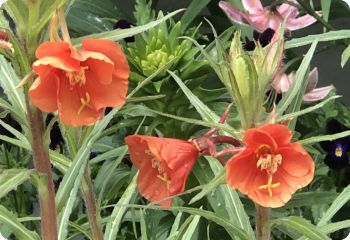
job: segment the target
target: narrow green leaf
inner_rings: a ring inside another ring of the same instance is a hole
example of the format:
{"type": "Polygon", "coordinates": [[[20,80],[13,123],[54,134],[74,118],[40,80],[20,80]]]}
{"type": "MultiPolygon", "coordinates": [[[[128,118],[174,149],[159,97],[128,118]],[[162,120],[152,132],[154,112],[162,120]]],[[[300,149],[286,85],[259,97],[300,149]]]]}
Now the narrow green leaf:
{"type": "MultiPolygon", "coordinates": [[[[326,225],[337,212],[350,200],[350,185],[348,185],[339,195],[333,202],[326,212],[322,217],[318,223],[317,226],[322,226],[326,225]]],[[[350,131],[348,131],[349,133],[350,135],[350,131]]]]}
{"type": "Polygon", "coordinates": [[[31,175],[33,172],[33,170],[25,169],[10,169],[6,170],[0,171],[0,198],[4,197],[8,192],[15,189],[20,185],[29,179],[30,179],[31,175]]]}
{"type": "Polygon", "coordinates": [[[233,239],[237,237],[241,239],[251,240],[254,238],[252,238],[241,228],[222,218],[218,216],[212,212],[200,209],[195,208],[177,207],[172,207],[169,209],[184,212],[194,215],[198,215],[208,220],[212,221],[221,226],[225,228],[227,232],[231,237],[233,239]]]}
{"type": "Polygon", "coordinates": [[[215,190],[218,186],[226,182],[226,174],[224,169],[222,172],[214,177],[209,183],[204,186],[200,192],[191,199],[189,203],[190,205],[196,202],[204,197],[208,194],[215,190]]]}
{"type": "Polygon", "coordinates": [[[182,214],[180,211],[176,216],[175,220],[172,226],[171,230],[167,239],[165,240],[170,240],[174,238],[176,235],[178,231],[182,215],[182,214]]]}
{"type": "MultiPolygon", "coordinates": [[[[217,216],[245,230],[249,237],[249,239],[255,239],[255,235],[250,223],[249,218],[245,211],[238,195],[236,191],[232,189],[227,185],[223,184],[210,193],[206,195],[209,202],[216,215],[217,216]]],[[[219,161],[211,157],[207,157],[198,159],[198,164],[195,165],[192,171],[197,179],[201,185],[207,184],[214,179],[224,171],[222,166],[219,161]]]]}
{"type": "Polygon", "coordinates": [[[58,235],[60,240],[66,239],[68,222],[69,222],[69,217],[72,211],[74,203],[76,199],[80,184],[87,161],[89,155],[93,144],[99,137],[102,132],[116,113],[118,112],[118,109],[114,109],[101,120],[96,123],[93,129],[83,143],[72,163],[64,176],[62,181],[59,187],[56,197],[57,208],[59,213],[59,222],[58,235]]]}
{"type": "Polygon", "coordinates": [[[341,56],[341,64],[342,68],[343,68],[349,59],[350,57],[350,44],[343,52],[341,56]]]}
{"type": "Polygon", "coordinates": [[[25,143],[27,142],[23,142],[19,140],[9,137],[5,135],[0,135],[0,140],[4,141],[19,147],[27,150],[31,151],[31,146],[27,144],[25,143]]]}
{"type": "Polygon", "coordinates": [[[333,202],[334,200],[338,195],[337,193],[333,192],[322,192],[316,191],[314,192],[303,192],[294,194],[292,199],[283,207],[286,208],[293,208],[300,207],[311,206],[319,204],[329,204],[333,202]]]}
{"type": "MultiPolygon", "coordinates": [[[[184,9],[180,9],[168,14],[160,19],[156,20],[144,25],[130,28],[126,29],[118,29],[110,31],[94,34],[89,35],[83,37],[86,38],[106,39],[108,40],[117,41],[125,38],[130,37],[154,27],[170,18],[179,13],[183,11],[184,11],[184,9]]],[[[72,40],[73,43],[75,47],[80,47],[82,42],[83,38],[77,38],[72,40]]]]}
{"type": "Polygon", "coordinates": [[[330,31],[325,33],[312,35],[309,35],[305,37],[297,38],[293,38],[293,39],[286,42],[285,49],[295,48],[298,47],[311,44],[315,41],[321,42],[325,42],[334,40],[345,39],[350,38],[350,30],[339,30],[337,31],[330,31]]]}
{"type": "Polygon", "coordinates": [[[330,238],[322,232],[315,227],[312,223],[301,217],[291,216],[289,217],[282,218],[276,219],[271,221],[272,225],[276,224],[277,225],[283,225],[288,228],[290,228],[309,238],[309,239],[316,240],[330,240],[330,238]]]}
{"type": "Polygon", "coordinates": [[[187,8],[186,11],[180,20],[182,25],[182,30],[183,32],[198,15],[202,10],[205,6],[206,7],[210,0],[193,0],[187,8]]]}
{"type": "Polygon", "coordinates": [[[115,206],[108,222],[107,223],[105,232],[104,236],[104,240],[115,240],[121,224],[122,222],[123,216],[125,213],[127,209],[127,204],[129,204],[132,197],[135,194],[136,186],[137,173],[133,178],[129,185],[118,202],[115,206]]]}
{"type": "Polygon", "coordinates": [[[210,109],[196,96],[187,87],[182,81],[174,72],[168,71],[169,73],[174,79],[185,94],[191,103],[196,109],[197,111],[201,116],[203,120],[216,123],[219,121],[220,117],[216,115],[217,114],[210,109]]]}
{"type": "Polygon", "coordinates": [[[170,114],[164,113],[154,110],[150,109],[146,107],[142,106],[142,110],[143,108],[145,112],[155,113],[155,114],[170,118],[185,122],[197,125],[199,125],[211,128],[215,128],[226,132],[232,135],[232,136],[236,136],[239,135],[239,132],[238,132],[227,124],[226,125],[218,123],[208,122],[195,119],[180,117],[170,114]]]}
{"type": "Polygon", "coordinates": [[[342,132],[341,133],[326,135],[312,137],[297,141],[301,144],[304,145],[317,143],[323,141],[331,141],[336,140],[336,139],[345,137],[350,135],[350,130],[342,132]]]}
{"type": "Polygon", "coordinates": [[[31,146],[27,138],[20,132],[10,125],[6,123],[0,119],[0,125],[12,134],[25,145],[29,148],[31,147],[31,146]]]}
{"type": "Polygon", "coordinates": [[[2,223],[6,225],[11,230],[18,240],[38,240],[40,239],[37,233],[31,231],[26,228],[17,220],[16,216],[4,207],[0,205],[0,223],[2,223]]]}
{"type": "Polygon", "coordinates": [[[278,118],[277,117],[277,122],[279,122],[287,120],[293,119],[300,116],[311,112],[322,107],[328,103],[328,102],[337,98],[342,97],[338,95],[327,98],[319,103],[312,106],[299,111],[283,115],[278,118]]]}
{"type": "Polygon", "coordinates": [[[147,229],[145,220],[144,215],[143,209],[142,211],[140,208],[140,217],[141,233],[141,240],[148,240],[147,233],[147,229]]]}
{"type": "Polygon", "coordinates": [[[129,99],[137,92],[143,87],[149,83],[160,73],[168,69],[175,61],[180,60],[178,59],[180,58],[176,57],[170,60],[170,61],[163,65],[159,68],[153,73],[142,81],[128,94],[127,99],[129,99]]]}
{"type": "Polygon", "coordinates": [[[331,3],[331,1],[327,0],[321,0],[322,14],[323,19],[326,21],[328,21],[330,9],[331,3]]]}
{"type": "Polygon", "coordinates": [[[56,200],[58,212],[59,212],[69,196],[73,187],[78,178],[81,177],[87,160],[91,150],[92,145],[96,141],[103,130],[117,112],[117,109],[113,109],[112,111],[101,120],[96,123],[92,131],[89,135],[85,140],[78,152],[76,156],[64,177],[60,185],[56,195],[56,200]]]}
{"type": "Polygon", "coordinates": [[[19,115],[23,121],[24,123],[26,119],[26,118],[25,95],[24,97],[23,89],[21,88],[16,88],[16,86],[20,83],[20,79],[19,78],[13,69],[10,63],[1,55],[0,58],[0,84],[8,98],[13,107],[12,111],[19,115]]]}
{"type": "Polygon", "coordinates": [[[192,220],[185,232],[182,236],[182,239],[194,239],[194,235],[199,225],[199,221],[201,216],[197,215],[192,219],[192,220]]]}
{"type": "Polygon", "coordinates": [[[309,50],[303,59],[303,60],[300,66],[297,71],[293,82],[287,93],[284,95],[282,99],[277,106],[277,116],[279,116],[283,114],[283,113],[297,96],[303,83],[303,81],[307,81],[306,74],[308,70],[311,60],[317,45],[317,41],[314,41],[309,50]]]}
{"type": "Polygon", "coordinates": [[[337,222],[328,224],[324,226],[319,227],[320,231],[324,232],[325,234],[329,234],[345,228],[347,229],[350,228],[350,220],[345,220],[343,221],[337,222]]]}

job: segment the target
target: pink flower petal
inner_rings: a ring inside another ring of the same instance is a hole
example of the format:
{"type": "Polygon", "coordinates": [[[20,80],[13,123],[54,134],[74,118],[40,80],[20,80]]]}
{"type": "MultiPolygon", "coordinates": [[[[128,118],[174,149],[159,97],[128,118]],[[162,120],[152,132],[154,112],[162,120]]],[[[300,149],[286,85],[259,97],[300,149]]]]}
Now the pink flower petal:
{"type": "Polygon", "coordinates": [[[329,93],[334,87],[332,85],[324,87],[318,88],[317,88],[308,93],[304,95],[303,100],[307,102],[309,102],[321,100],[326,97],[329,93]]]}
{"type": "Polygon", "coordinates": [[[234,22],[241,23],[239,24],[245,23],[243,13],[238,9],[231,4],[227,2],[223,1],[220,1],[219,3],[219,7],[223,10],[229,19],[234,22]]]}
{"type": "Polygon", "coordinates": [[[317,21],[313,16],[309,15],[305,15],[297,18],[289,18],[286,23],[286,30],[294,31],[295,30],[301,29],[310,25],[316,22],[317,21]]]}
{"type": "Polygon", "coordinates": [[[318,82],[318,70],[316,66],[310,73],[309,76],[308,80],[308,84],[306,88],[306,93],[308,93],[312,91],[314,89],[315,89],[318,82]]]}
{"type": "Polygon", "coordinates": [[[242,3],[245,9],[246,10],[250,13],[257,13],[261,11],[262,9],[263,11],[263,7],[260,0],[242,0],[242,3]]]}
{"type": "Polygon", "coordinates": [[[288,16],[289,14],[289,18],[296,18],[298,14],[299,13],[297,8],[289,4],[285,3],[283,4],[282,4],[278,7],[277,8],[278,13],[284,18],[288,16]]]}
{"type": "Polygon", "coordinates": [[[273,81],[272,80],[271,86],[279,93],[283,93],[287,92],[291,84],[293,79],[286,75],[288,74],[283,73],[284,74],[277,74],[273,81]]]}

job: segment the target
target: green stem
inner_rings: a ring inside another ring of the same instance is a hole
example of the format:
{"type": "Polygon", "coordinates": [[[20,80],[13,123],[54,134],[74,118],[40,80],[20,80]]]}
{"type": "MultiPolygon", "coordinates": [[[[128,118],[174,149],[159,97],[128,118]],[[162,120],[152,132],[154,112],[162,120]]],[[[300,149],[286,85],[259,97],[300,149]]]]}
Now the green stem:
{"type": "Polygon", "coordinates": [[[270,240],[270,228],[269,221],[270,209],[257,205],[256,206],[256,232],[257,240],[270,240]]]}
{"type": "Polygon", "coordinates": [[[86,205],[88,218],[91,226],[92,235],[94,240],[103,240],[103,234],[102,227],[100,223],[100,217],[97,211],[96,204],[96,202],[93,190],[93,185],[91,179],[90,170],[88,166],[88,164],[85,169],[84,176],[84,178],[82,182],[82,188],[86,205]]]}
{"type": "Polygon", "coordinates": [[[56,214],[55,195],[54,186],[52,178],[52,174],[51,165],[49,157],[47,148],[44,146],[43,141],[44,125],[41,111],[34,106],[30,105],[27,98],[27,103],[28,115],[30,126],[32,138],[32,149],[34,165],[36,170],[39,175],[45,176],[46,180],[44,186],[38,187],[39,200],[41,220],[41,235],[43,240],[57,240],[57,229],[56,214]]]}

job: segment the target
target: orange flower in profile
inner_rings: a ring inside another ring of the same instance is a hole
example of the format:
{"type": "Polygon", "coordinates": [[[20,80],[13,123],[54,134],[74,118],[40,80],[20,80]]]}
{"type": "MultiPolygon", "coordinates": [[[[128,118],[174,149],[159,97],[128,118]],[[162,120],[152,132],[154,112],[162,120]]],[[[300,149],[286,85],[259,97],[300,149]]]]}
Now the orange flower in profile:
{"type": "Polygon", "coordinates": [[[283,206],[290,200],[293,193],[299,189],[306,186],[312,181],[314,174],[314,163],[312,159],[299,143],[290,143],[292,135],[290,130],[285,125],[277,124],[268,124],[257,128],[250,129],[246,131],[243,141],[247,146],[244,150],[230,159],[227,164],[227,182],[229,186],[237,189],[258,204],[264,207],[270,207],[274,208],[283,206]]]}
{"type": "Polygon", "coordinates": [[[125,141],[129,148],[130,157],[132,162],[139,170],[139,174],[137,180],[137,185],[142,196],[152,202],[159,201],[158,204],[164,207],[170,207],[172,203],[172,199],[161,201],[163,199],[175,195],[184,191],[186,180],[199,154],[198,151],[192,142],[176,139],[136,135],[125,137],[125,141]]]}
{"type": "Polygon", "coordinates": [[[35,81],[29,90],[29,95],[33,104],[43,111],[48,112],[53,112],[57,110],[62,123],[72,126],[91,125],[103,116],[105,107],[120,107],[125,103],[128,85],[128,79],[130,71],[126,58],[117,43],[108,40],[84,39],[82,43],[82,48],[78,50],[72,47],[69,43],[61,41],[55,42],[44,42],[37,48],[36,53],[37,60],[32,67],[39,77],[35,81]]]}

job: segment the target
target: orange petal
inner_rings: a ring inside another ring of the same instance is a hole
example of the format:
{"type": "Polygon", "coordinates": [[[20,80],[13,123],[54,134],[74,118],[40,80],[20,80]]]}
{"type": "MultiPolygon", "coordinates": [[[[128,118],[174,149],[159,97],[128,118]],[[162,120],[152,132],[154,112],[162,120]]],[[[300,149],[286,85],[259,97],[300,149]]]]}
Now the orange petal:
{"type": "Polygon", "coordinates": [[[35,54],[37,58],[41,58],[45,57],[63,55],[70,56],[71,52],[71,48],[69,44],[66,42],[51,42],[47,41],[42,43],[41,43],[36,50],[36,52],[35,54]]]}
{"type": "Polygon", "coordinates": [[[177,194],[184,191],[187,178],[198,156],[198,151],[192,143],[184,140],[168,138],[154,138],[159,141],[149,142],[149,146],[152,151],[163,161],[168,174],[171,181],[170,190],[173,194],[177,194]]]}
{"type": "MultiPolygon", "coordinates": [[[[278,168],[283,168],[289,175],[300,178],[307,176],[312,172],[314,171],[314,163],[312,159],[308,153],[304,150],[303,152],[297,151],[295,150],[294,146],[299,145],[301,144],[295,143],[289,147],[281,148],[280,147],[279,152],[282,156],[282,160],[281,164],[278,168]]],[[[300,184],[303,185],[305,184],[300,184]]]]}
{"type": "Polygon", "coordinates": [[[54,74],[52,70],[50,72],[50,70],[45,73],[41,74],[41,77],[37,78],[29,89],[28,94],[31,99],[31,100],[35,106],[36,106],[41,110],[47,112],[52,112],[56,111],[58,107],[57,104],[57,98],[59,82],[59,79],[56,74],[54,74]]]}
{"type": "Polygon", "coordinates": [[[112,76],[114,69],[114,64],[109,58],[102,54],[97,52],[85,51],[80,51],[80,52],[82,59],[81,59],[83,63],[81,64],[88,67],[86,71],[86,72],[90,72],[94,79],[89,79],[94,81],[95,82],[99,81],[98,82],[102,84],[110,84],[112,81],[112,76]]]}
{"type": "MultiPolygon", "coordinates": [[[[160,141],[161,138],[151,137],[149,136],[133,135],[125,138],[125,141],[128,146],[131,160],[136,167],[140,170],[137,181],[138,187],[141,194],[143,196],[151,202],[158,201],[167,197],[172,196],[168,189],[165,183],[157,177],[158,173],[157,169],[152,167],[152,159],[155,157],[150,154],[146,151],[151,151],[149,147],[149,143],[155,141],[160,141]]],[[[170,207],[172,200],[169,200],[160,202],[159,205],[166,207],[170,207]]],[[[152,154],[156,154],[153,151],[152,154]]],[[[156,159],[160,161],[162,159],[156,159]]]]}
{"type": "Polygon", "coordinates": [[[116,78],[124,79],[128,79],[130,72],[129,66],[126,58],[124,54],[117,43],[114,42],[109,40],[93,39],[92,39],[87,38],[82,41],[82,50],[97,52],[101,53],[108,57],[114,64],[114,74],[116,78]]]}
{"type": "Polygon", "coordinates": [[[59,116],[61,120],[65,125],[74,126],[92,125],[98,120],[102,117],[104,109],[97,111],[92,108],[88,106],[84,107],[82,111],[78,115],[78,112],[82,104],[80,98],[85,96],[85,92],[81,92],[81,88],[80,90],[79,87],[71,87],[68,79],[60,78],[60,87],[58,97],[58,106],[59,116]]]}
{"type": "MultiPolygon", "coordinates": [[[[144,166],[146,167],[141,168],[138,176],[137,183],[139,190],[139,191],[143,197],[152,202],[158,201],[163,199],[172,195],[167,188],[166,184],[161,180],[157,177],[158,174],[156,169],[152,168],[150,165],[144,166]]],[[[166,208],[170,207],[172,203],[172,199],[167,200],[156,203],[161,206],[166,208]]]]}
{"type": "Polygon", "coordinates": [[[268,124],[263,126],[262,126],[258,129],[267,132],[274,140],[277,144],[278,146],[282,146],[290,144],[290,141],[292,137],[292,134],[290,130],[287,126],[280,124],[268,124]]]}
{"type": "Polygon", "coordinates": [[[135,166],[139,169],[143,166],[143,164],[151,162],[152,158],[152,156],[146,153],[149,148],[148,146],[147,139],[151,137],[146,136],[136,135],[130,135],[125,138],[125,141],[128,146],[131,160],[135,166]]]}
{"type": "Polygon", "coordinates": [[[87,81],[82,87],[83,90],[89,92],[91,96],[91,103],[94,108],[98,110],[99,109],[107,107],[120,107],[126,102],[127,86],[127,81],[121,81],[113,79],[111,83],[107,85],[106,84],[102,84],[98,81],[94,80],[99,78],[91,71],[86,71],[86,75],[87,81]]]}
{"type": "Polygon", "coordinates": [[[275,141],[270,134],[266,131],[260,130],[260,128],[253,128],[247,130],[243,139],[243,142],[247,144],[247,148],[248,147],[252,149],[260,149],[258,148],[262,145],[269,145],[274,152],[277,148],[277,145],[275,141]]]}
{"type": "Polygon", "coordinates": [[[261,172],[260,174],[256,176],[253,183],[251,187],[255,189],[249,193],[248,196],[250,198],[256,203],[260,205],[260,206],[267,207],[275,208],[283,206],[290,199],[291,195],[292,194],[288,194],[288,188],[284,188],[283,184],[278,180],[280,179],[276,179],[274,174],[273,181],[273,183],[280,183],[280,186],[279,186],[270,190],[272,191],[272,196],[270,196],[267,189],[259,189],[259,187],[266,184],[268,180],[268,176],[267,176],[266,172],[261,172]],[[286,198],[285,201],[281,199],[281,194],[284,193],[286,198]]]}
{"type": "Polygon", "coordinates": [[[39,75],[48,67],[56,68],[61,70],[68,71],[77,71],[81,68],[79,62],[71,58],[50,57],[44,57],[34,62],[32,66],[33,70],[39,75]]]}
{"type": "Polygon", "coordinates": [[[226,165],[227,173],[226,178],[227,182],[230,187],[240,189],[238,190],[244,194],[247,194],[252,191],[252,187],[254,179],[260,172],[256,165],[257,161],[255,155],[254,150],[248,148],[233,157],[228,161],[226,165]]]}

